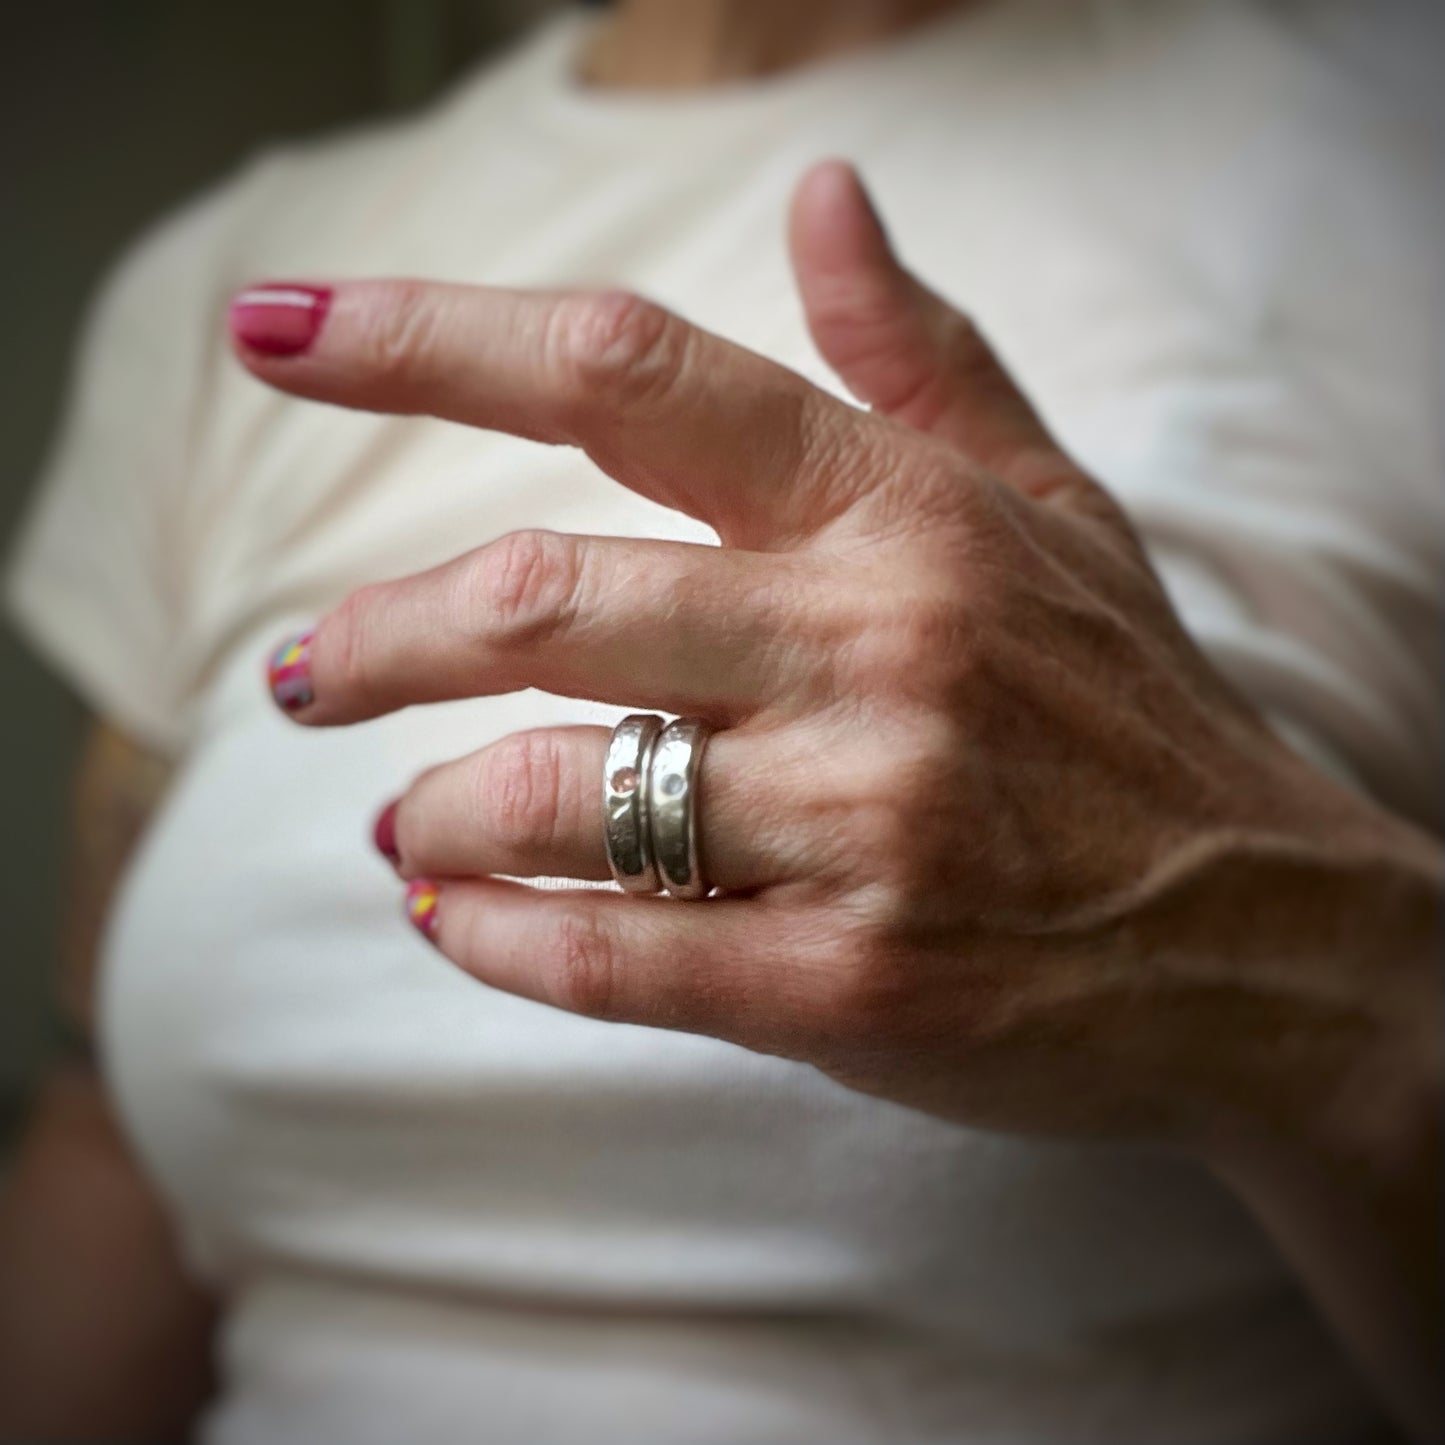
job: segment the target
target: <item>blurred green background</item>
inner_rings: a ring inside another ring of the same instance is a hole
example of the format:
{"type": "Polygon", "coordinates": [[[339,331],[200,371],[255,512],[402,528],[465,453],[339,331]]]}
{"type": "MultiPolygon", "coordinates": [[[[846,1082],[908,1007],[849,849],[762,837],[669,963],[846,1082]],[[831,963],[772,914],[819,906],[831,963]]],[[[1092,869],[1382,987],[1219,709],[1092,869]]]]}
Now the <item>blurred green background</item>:
{"type": "MultiPolygon", "coordinates": [[[[8,7],[0,59],[0,270],[5,326],[0,331],[0,545],[9,539],[54,429],[82,310],[110,259],[147,221],[266,142],[414,106],[550,7],[547,0],[51,0],[8,7]]],[[[63,909],[61,827],[69,762],[80,732],[81,709],[8,632],[0,631],[0,747],[4,827],[0,873],[0,1138],[52,1046],[49,998],[57,922],[63,909]]]]}

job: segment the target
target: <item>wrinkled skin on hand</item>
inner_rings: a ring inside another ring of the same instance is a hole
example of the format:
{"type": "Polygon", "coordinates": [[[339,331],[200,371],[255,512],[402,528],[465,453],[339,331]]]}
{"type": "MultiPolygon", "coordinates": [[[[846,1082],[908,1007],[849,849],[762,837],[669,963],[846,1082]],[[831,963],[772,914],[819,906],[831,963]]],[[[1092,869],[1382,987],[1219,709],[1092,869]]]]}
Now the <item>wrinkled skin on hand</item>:
{"type": "Polygon", "coordinates": [[[1373,855],[1380,830],[1370,811],[1302,766],[1221,679],[1185,634],[1122,511],[1055,443],[973,326],[900,268],[855,176],[828,164],[799,188],[791,234],[800,290],[818,346],[870,411],[847,405],[779,367],[626,293],[519,293],[411,282],[349,282],[336,290],[316,344],[280,358],[240,345],[245,363],[272,385],[344,405],[434,415],[583,449],[622,484],[711,523],[724,546],[515,532],[424,575],[361,590],[318,625],[309,656],[314,698],[296,717],[308,726],[343,724],[410,704],[529,688],[702,716],[716,727],[699,781],[704,874],[723,892],[699,905],[592,891],[537,892],[491,875],[608,877],[597,813],[605,731],[572,727],[519,734],[417,779],[394,814],[400,872],[441,882],[433,939],[449,958],[487,983],[595,1017],[699,1031],[812,1063],[852,1086],[972,1124],[1050,1131],[1192,1135],[1232,1108],[1236,1077],[1256,1088],[1282,1033],[1339,1061],[1354,1083],[1393,997],[1371,1001],[1331,958],[1342,925],[1331,900],[1373,855]]]}
{"type": "Polygon", "coordinates": [[[1225,683],[1187,637],[1117,504],[1056,445],[971,323],[901,269],[855,175],[825,163],[798,188],[791,225],[795,272],[814,340],[866,411],[631,294],[512,292],[404,281],[345,282],[301,329],[286,316],[279,351],[248,344],[255,317],[232,314],[238,354],[255,376],[300,396],[386,412],[421,413],[582,449],[620,484],[710,523],[722,547],[518,531],[423,575],[360,590],[320,621],[282,700],[303,726],[343,725],[412,704],[529,689],[702,717],[714,727],[697,782],[703,871],[720,892],[696,903],[595,890],[535,891],[510,877],[608,878],[599,812],[607,731],[583,726],[526,731],[421,775],[385,816],[392,861],[434,907],[412,915],[445,956],[486,984],[587,1015],[704,1033],[813,1064],[847,1085],[972,1126],[1165,1140],[1207,1163],[1257,1215],[1396,1410],[1424,1440],[1440,1438],[1440,925],[1444,866],[1439,845],[1303,764],[1225,683]]]}

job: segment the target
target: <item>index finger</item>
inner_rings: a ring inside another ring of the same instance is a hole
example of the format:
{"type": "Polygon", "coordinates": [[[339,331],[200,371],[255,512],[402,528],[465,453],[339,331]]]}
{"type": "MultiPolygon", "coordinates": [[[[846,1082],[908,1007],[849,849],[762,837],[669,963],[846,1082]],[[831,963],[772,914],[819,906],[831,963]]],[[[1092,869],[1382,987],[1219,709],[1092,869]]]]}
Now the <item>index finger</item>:
{"type": "Polygon", "coordinates": [[[286,283],[250,288],[232,301],[231,328],[240,360],[262,381],[299,396],[366,410],[432,416],[546,442],[578,445],[616,480],[648,497],[708,522],[730,543],[756,548],[783,546],[828,524],[867,486],[874,424],[865,413],[821,391],[795,372],[698,328],[654,303],[629,293],[521,291],[403,280],[358,280],[322,287],[286,283]]]}

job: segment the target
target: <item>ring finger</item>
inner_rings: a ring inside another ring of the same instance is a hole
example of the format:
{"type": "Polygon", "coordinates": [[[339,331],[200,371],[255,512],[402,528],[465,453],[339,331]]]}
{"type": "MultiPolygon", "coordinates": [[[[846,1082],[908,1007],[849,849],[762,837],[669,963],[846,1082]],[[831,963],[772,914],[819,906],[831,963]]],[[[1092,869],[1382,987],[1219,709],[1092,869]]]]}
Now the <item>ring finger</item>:
{"type": "MultiPolygon", "coordinates": [[[[543,876],[598,880],[610,879],[602,826],[603,773],[610,733],[604,728],[582,726],[531,730],[512,734],[467,757],[427,771],[385,814],[377,836],[404,877],[543,876]]],[[[800,848],[788,805],[794,768],[775,741],[740,731],[720,731],[709,738],[694,786],[700,868],[708,883],[733,892],[776,884],[802,874],[800,848]]]]}

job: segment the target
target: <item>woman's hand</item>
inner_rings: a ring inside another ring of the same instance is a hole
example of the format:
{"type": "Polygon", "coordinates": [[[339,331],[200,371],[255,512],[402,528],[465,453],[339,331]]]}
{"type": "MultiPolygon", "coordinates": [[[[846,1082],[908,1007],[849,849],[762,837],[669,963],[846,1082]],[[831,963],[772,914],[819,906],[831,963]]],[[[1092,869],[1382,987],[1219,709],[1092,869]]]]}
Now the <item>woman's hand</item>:
{"type": "Polygon", "coordinates": [[[872,412],[843,404],[793,374],[627,294],[529,294],[407,282],[349,282],[277,313],[264,290],[240,299],[233,320],[243,361],[263,380],[297,394],[355,407],[435,416],[581,448],[622,484],[712,524],[723,547],[516,532],[424,575],[359,591],[317,625],[288,695],[300,723],[342,725],[412,704],[526,688],[704,717],[718,729],[704,756],[699,794],[703,873],[724,895],[694,904],[593,890],[537,891],[489,875],[608,877],[599,816],[606,730],[577,727],[519,734],[422,776],[399,802],[393,831],[401,874],[441,881],[431,938],[447,957],[488,984],[596,1017],[701,1032],[809,1062],[852,1086],[969,1123],[1029,1130],[1132,1133],[1194,1142],[1286,1140],[1290,1148],[1385,1115],[1413,1140],[1438,1058],[1431,943],[1441,865],[1434,846],[1303,766],[1216,674],[1185,634],[1117,504],[1057,447],[971,325],[900,270],[852,172],[828,164],[800,188],[791,236],[802,295],[819,349],[872,412]]]}
{"type": "MultiPolygon", "coordinates": [[[[525,689],[702,715],[717,727],[700,780],[703,874],[728,895],[692,906],[589,890],[539,893],[488,875],[609,877],[599,819],[605,730],[581,727],[521,733],[422,777],[398,804],[394,835],[404,876],[443,879],[433,938],[445,955],[490,984],[586,1014],[706,1032],[811,1062],[856,1086],[969,1121],[1042,1129],[1177,1129],[1248,1050],[1314,1023],[1340,1052],[1386,1027],[1392,993],[1361,999],[1330,975],[1327,940],[1339,923],[1323,890],[1303,909],[1299,889],[1333,873],[1342,885],[1375,835],[1348,798],[1318,786],[1212,671],[1184,634],[1117,505],[1057,448],[973,329],[898,271],[850,171],[824,167],[800,193],[793,236],[804,300],[821,349],[875,411],[846,406],[785,370],[626,294],[528,294],[384,281],[342,285],[309,348],[279,357],[242,349],[257,376],[299,394],[376,410],[423,413],[582,448],[623,484],[712,524],[724,547],[515,532],[430,573],[357,592],[315,628],[305,724],[344,724],[416,703],[525,689]],[[1283,958],[1275,911],[1304,937],[1283,958]]],[[[238,330],[258,338],[259,308],[243,306],[238,330]]]]}

